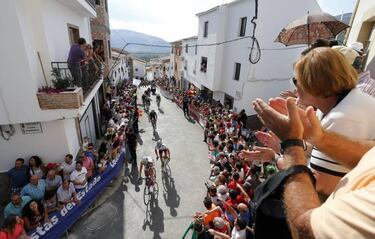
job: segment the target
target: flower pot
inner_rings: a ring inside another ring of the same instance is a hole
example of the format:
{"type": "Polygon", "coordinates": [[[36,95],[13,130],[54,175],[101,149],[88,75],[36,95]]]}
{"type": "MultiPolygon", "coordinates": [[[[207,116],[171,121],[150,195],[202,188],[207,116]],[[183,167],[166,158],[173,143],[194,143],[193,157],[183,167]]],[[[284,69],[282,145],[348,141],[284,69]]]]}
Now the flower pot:
{"type": "Polygon", "coordinates": [[[52,93],[38,92],[37,95],[38,100],[40,108],[43,110],[60,109],[79,109],[83,104],[83,93],[82,88],[78,87],[73,90],[65,91],[58,93],[52,93]]]}

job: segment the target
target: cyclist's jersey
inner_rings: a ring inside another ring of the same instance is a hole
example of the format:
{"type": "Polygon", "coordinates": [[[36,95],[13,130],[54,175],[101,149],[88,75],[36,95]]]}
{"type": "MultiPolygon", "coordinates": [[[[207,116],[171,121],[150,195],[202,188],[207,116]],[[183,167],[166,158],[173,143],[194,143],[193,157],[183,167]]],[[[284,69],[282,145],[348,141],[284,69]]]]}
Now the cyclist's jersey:
{"type": "Polygon", "coordinates": [[[145,101],[144,99],[145,103],[150,104],[150,98],[149,97],[145,97],[145,101]]]}
{"type": "Polygon", "coordinates": [[[161,150],[159,151],[167,150],[168,149],[165,144],[161,143],[162,144],[157,143],[156,147],[155,145],[155,150],[161,150]]]}
{"type": "Polygon", "coordinates": [[[149,114],[150,120],[156,120],[157,119],[157,115],[156,112],[152,112],[149,114]]]}

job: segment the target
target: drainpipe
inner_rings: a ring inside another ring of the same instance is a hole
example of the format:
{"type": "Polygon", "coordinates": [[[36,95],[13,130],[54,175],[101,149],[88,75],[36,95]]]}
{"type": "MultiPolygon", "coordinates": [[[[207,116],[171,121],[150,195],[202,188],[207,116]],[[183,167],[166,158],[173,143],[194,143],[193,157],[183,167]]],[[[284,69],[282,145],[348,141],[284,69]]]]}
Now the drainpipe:
{"type": "Polygon", "coordinates": [[[82,148],[83,144],[82,137],[82,135],[80,127],[80,123],[79,116],[78,116],[76,117],[75,118],[75,125],[77,134],[79,141],[80,148],[82,148]]]}

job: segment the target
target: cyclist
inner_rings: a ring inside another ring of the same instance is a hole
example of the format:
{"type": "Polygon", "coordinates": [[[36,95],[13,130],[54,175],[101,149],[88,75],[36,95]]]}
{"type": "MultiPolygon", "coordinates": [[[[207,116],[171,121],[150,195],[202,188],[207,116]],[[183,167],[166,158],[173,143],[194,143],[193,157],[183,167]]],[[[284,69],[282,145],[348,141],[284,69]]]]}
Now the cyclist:
{"type": "Polygon", "coordinates": [[[161,97],[158,93],[156,96],[156,101],[158,109],[160,108],[161,98],[161,97]]]}
{"type": "Polygon", "coordinates": [[[144,172],[146,179],[146,184],[148,184],[148,186],[152,185],[156,180],[156,176],[154,173],[154,161],[151,156],[147,156],[143,157],[140,163],[139,177],[141,178],[142,174],[142,170],[144,166],[144,172]],[[151,179],[151,183],[150,181],[151,179]]]}
{"type": "Polygon", "coordinates": [[[156,114],[155,110],[152,110],[149,114],[149,123],[150,121],[154,130],[156,129],[157,116],[157,112],[156,114]]]}
{"type": "Polygon", "coordinates": [[[164,167],[164,160],[162,159],[166,158],[168,161],[170,158],[170,151],[168,147],[164,144],[163,143],[161,139],[159,140],[158,140],[156,144],[155,149],[156,158],[158,159],[160,158],[162,163],[162,167],[164,167]]]}

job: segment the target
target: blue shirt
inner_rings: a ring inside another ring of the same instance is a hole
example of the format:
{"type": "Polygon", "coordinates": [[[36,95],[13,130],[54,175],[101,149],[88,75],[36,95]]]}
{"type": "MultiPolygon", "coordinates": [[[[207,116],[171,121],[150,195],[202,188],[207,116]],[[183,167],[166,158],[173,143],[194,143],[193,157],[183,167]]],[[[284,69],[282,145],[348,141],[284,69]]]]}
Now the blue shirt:
{"type": "Polygon", "coordinates": [[[69,56],[67,62],[70,63],[74,64],[78,64],[85,58],[85,54],[83,50],[81,48],[79,44],[73,44],[71,47],[69,52],[69,56]]]}
{"type": "Polygon", "coordinates": [[[21,196],[29,195],[32,199],[39,201],[43,199],[45,192],[45,181],[41,179],[39,180],[38,181],[38,185],[36,186],[30,183],[25,186],[21,191],[21,196]]]}
{"type": "Polygon", "coordinates": [[[31,198],[28,196],[24,196],[20,198],[22,199],[21,200],[20,205],[15,206],[13,203],[10,203],[5,207],[4,212],[4,218],[6,218],[10,215],[15,215],[22,216],[22,210],[25,205],[30,201],[31,201],[31,198]]]}
{"type": "Polygon", "coordinates": [[[23,165],[20,169],[16,169],[15,167],[11,169],[7,172],[7,176],[10,177],[11,181],[11,188],[21,188],[28,184],[29,180],[29,170],[27,166],[23,165]]]}

